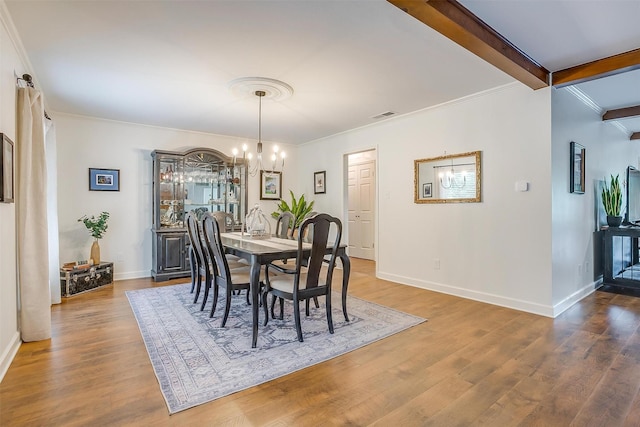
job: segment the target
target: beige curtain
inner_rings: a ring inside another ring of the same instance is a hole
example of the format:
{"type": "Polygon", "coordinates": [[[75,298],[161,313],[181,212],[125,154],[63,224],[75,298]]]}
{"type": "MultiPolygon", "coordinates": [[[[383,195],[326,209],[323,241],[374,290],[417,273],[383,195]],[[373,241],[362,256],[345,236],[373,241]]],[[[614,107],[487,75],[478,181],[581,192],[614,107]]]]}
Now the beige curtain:
{"type": "Polygon", "coordinates": [[[59,235],[57,201],[57,147],[55,126],[52,120],[45,120],[45,141],[47,172],[47,208],[48,230],[49,270],[49,281],[51,296],[51,304],[57,304],[61,303],[60,269],[59,252],[59,235]]]}
{"type": "Polygon", "coordinates": [[[24,342],[43,340],[51,337],[51,328],[48,243],[47,210],[47,173],[45,147],[44,111],[42,94],[33,87],[18,88],[18,117],[16,202],[18,261],[18,275],[20,302],[20,323],[21,337],[24,342]]]}

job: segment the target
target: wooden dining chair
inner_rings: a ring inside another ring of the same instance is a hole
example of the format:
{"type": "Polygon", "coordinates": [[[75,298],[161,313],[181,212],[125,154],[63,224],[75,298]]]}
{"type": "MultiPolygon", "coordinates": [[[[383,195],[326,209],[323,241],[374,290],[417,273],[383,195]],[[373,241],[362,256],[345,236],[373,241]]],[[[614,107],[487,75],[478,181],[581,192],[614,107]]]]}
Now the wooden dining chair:
{"type": "Polygon", "coordinates": [[[220,211],[215,211],[210,214],[217,219],[221,232],[228,232],[232,231],[234,219],[232,214],[228,212],[220,211]]]}
{"type": "MultiPolygon", "coordinates": [[[[307,228],[305,232],[299,234],[300,226],[296,227],[296,219],[291,212],[285,212],[282,214],[290,214],[291,218],[291,231],[287,238],[297,239],[298,235],[301,234],[305,242],[310,242],[313,237],[313,227],[312,225],[307,228]]],[[[281,260],[271,263],[273,269],[280,273],[287,273],[287,270],[291,270],[295,267],[288,265],[288,260],[281,260]]],[[[271,312],[273,317],[275,317],[274,310],[276,299],[275,295],[271,302],[271,312]]],[[[303,216],[305,220],[318,214],[318,212],[312,211],[303,216]]],[[[319,308],[319,303],[317,297],[313,298],[316,309],[319,308]]],[[[280,298],[280,308],[281,316],[282,318],[283,300],[280,298]]],[[[308,306],[309,302],[308,299],[306,303],[308,313],[308,306]]],[[[303,264],[305,267],[306,259],[303,264]]],[[[276,225],[276,230],[279,228],[276,225]]]]}
{"type": "Polygon", "coordinates": [[[284,238],[290,238],[293,230],[295,226],[295,217],[291,211],[285,211],[280,214],[277,219],[275,231],[275,237],[284,238]]]}
{"type": "MultiPolygon", "coordinates": [[[[213,216],[218,222],[219,227],[222,233],[231,232],[233,231],[234,218],[232,214],[228,212],[220,211],[211,212],[211,216],[213,216]]],[[[226,256],[229,263],[230,268],[233,269],[249,265],[247,261],[239,257],[233,255],[227,254],[226,256]]]]}
{"type": "MultiPolygon", "coordinates": [[[[226,256],[220,233],[220,226],[217,220],[210,213],[206,213],[203,219],[203,226],[205,245],[207,254],[212,261],[213,279],[211,286],[213,289],[213,301],[209,317],[213,317],[215,312],[220,288],[224,288],[226,296],[225,306],[223,318],[221,326],[224,327],[228,318],[230,309],[232,295],[233,291],[247,290],[246,302],[250,304],[249,296],[250,284],[250,267],[246,266],[234,269],[229,268],[229,262],[226,256]]],[[[263,287],[264,274],[261,270],[260,281],[260,286],[263,287]]]]}
{"type": "MultiPolygon", "coordinates": [[[[299,301],[306,301],[306,315],[309,316],[309,299],[325,295],[325,304],[328,326],[330,333],[334,333],[331,311],[331,283],[342,233],[342,223],[338,218],[325,214],[318,214],[303,221],[297,238],[298,246],[295,269],[284,274],[273,276],[268,272],[273,268],[269,263],[266,270],[266,277],[262,300],[264,303],[269,293],[279,298],[293,301],[295,325],[299,342],[303,342],[299,301]],[[305,232],[309,227],[313,227],[313,237],[311,243],[311,251],[309,256],[305,256],[304,241],[305,232]],[[328,268],[323,270],[330,232],[333,224],[336,232],[335,237],[328,260],[328,268]],[[321,274],[326,271],[326,275],[321,274]]],[[[264,307],[266,325],[269,317],[268,308],[265,302],[264,307]]]]}
{"type": "MultiPolygon", "coordinates": [[[[202,237],[195,211],[191,211],[186,214],[185,219],[187,227],[187,233],[190,244],[190,255],[192,279],[192,285],[191,292],[195,290],[194,304],[197,303],[201,289],[203,274],[205,277],[205,294],[207,294],[207,289],[208,285],[211,281],[211,270],[208,265],[202,242],[202,237]]],[[[202,311],[206,302],[206,297],[201,309],[202,311]]]]}

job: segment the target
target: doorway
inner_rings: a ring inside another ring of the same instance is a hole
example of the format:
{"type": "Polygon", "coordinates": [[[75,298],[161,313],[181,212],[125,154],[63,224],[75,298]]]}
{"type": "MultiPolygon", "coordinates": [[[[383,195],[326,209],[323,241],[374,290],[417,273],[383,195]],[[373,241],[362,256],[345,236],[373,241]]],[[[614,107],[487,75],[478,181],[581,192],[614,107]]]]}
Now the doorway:
{"type": "Polygon", "coordinates": [[[349,256],[364,259],[375,260],[375,243],[376,171],[376,150],[368,150],[362,152],[354,153],[347,155],[347,196],[348,250],[349,256]]]}

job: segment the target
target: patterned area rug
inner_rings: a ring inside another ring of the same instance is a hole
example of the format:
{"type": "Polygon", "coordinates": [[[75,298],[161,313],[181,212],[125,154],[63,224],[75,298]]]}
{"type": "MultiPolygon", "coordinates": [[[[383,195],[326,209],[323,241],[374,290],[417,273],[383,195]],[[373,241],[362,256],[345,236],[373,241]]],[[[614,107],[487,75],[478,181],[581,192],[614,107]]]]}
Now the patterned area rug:
{"type": "Polygon", "coordinates": [[[177,285],[126,292],[138,324],[170,413],[175,413],[251,387],[341,355],[421,323],[424,319],[352,297],[348,297],[348,310],[351,321],[346,323],[342,312],[339,293],[332,296],[335,334],[329,334],[324,307],[324,298],[320,298],[320,310],[312,308],[310,317],[301,316],[304,343],[297,342],[291,303],[285,303],[284,320],[270,319],[266,327],[262,326],[264,315],[261,306],[257,348],[251,348],[251,311],[244,294],[233,296],[230,315],[225,328],[220,327],[224,304],[224,295],[219,299],[214,319],[209,319],[210,301],[202,313],[199,309],[200,304],[194,304],[189,284],[177,285]]]}

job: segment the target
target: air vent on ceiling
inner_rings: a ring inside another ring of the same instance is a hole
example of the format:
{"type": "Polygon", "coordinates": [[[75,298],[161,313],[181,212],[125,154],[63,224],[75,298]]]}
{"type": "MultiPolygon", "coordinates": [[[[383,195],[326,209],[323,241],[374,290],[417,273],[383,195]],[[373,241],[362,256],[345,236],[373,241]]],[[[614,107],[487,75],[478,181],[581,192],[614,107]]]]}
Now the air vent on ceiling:
{"type": "Polygon", "coordinates": [[[378,119],[388,117],[393,115],[397,113],[391,111],[387,111],[382,113],[381,113],[372,117],[372,119],[378,119]]]}

